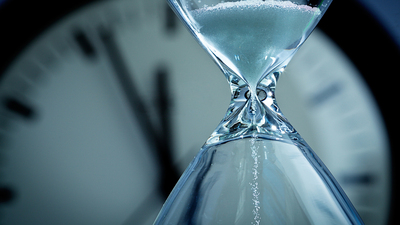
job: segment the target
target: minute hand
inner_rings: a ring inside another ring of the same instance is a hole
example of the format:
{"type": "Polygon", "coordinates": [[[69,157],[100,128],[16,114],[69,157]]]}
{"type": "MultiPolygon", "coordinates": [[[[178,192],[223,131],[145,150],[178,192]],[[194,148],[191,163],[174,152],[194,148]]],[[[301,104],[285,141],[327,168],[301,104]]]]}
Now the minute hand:
{"type": "Polygon", "coordinates": [[[164,142],[162,137],[156,130],[151,121],[146,106],[140,97],[132,76],[127,68],[127,67],[120,52],[113,35],[109,30],[100,30],[100,36],[111,64],[115,72],[117,78],[127,100],[132,112],[136,118],[149,146],[153,149],[158,162],[160,166],[161,181],[160,186],[163,195],[166,199],[179,177],[179,172],[172,162],[172,151],[168,142],[164,142]]]}

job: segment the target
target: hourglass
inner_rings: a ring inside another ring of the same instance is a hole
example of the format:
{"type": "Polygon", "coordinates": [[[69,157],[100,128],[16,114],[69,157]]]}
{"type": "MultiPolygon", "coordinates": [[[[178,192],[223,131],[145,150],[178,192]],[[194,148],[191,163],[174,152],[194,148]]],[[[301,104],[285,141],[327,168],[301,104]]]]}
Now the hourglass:
{"type": "Polygon", "coordinates": [[[289,1],[273,0],[169,0],[170,5],[200,43],[211,56],[226,76],[231,90],[231,102],[225,116],[181,177],[162,208],[154,224],[191,224],[195,225],[208,224],[325,224],[363,224],[354,207],[326,167],[281,113],[274,96],[277,80],[294,54],[312,31],[330,4],[332,0],[293,0],[289,1]]]}

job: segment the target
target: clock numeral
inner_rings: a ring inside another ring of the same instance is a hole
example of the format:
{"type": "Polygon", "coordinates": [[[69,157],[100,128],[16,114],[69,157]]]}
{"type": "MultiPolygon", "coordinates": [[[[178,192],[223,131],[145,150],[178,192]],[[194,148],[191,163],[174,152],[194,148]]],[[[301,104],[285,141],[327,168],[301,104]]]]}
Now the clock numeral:
{"type": "Polygon", "coordinates": [[[333,97],[338,94],[343,90],[343,86],[339,83],[338,82],[330,85],[326,88],[325,88],[321,91],[313,95],[313,96],[310,100],[310,102],[312,106],[316,106],[320,105],[333,97]]]}
{"type": "Polygon", "coordinates": [[[341,181],[346,185],[371,185],[376,182],[374,181],[376,180],[374,176],[372,174],[366,173],[364,174],[360,174],[348,175],[342,176],[342,177],[341,181]]]}
{"type": "Polygon", "coordinates": [[[15,195],[14,191],[11,188],[7,187],[0,187],[0,204],[8,203],[12,201],[14,199],[15,195]]]}
{"type": "Polygon", "coordinates": [[[22,117],[28,119],[32,119],[35,115],[34,110],[29,106],[14,98],[10,97],[9,97],[4,100],[4,102],[5,108],[9,110],[9,111],[22,117]]]}
{"type": "Polygon", "coordinates": [[[81,30],[78,30],[74,32],[74,38],[77,43],[84,54],[87,57],[92,59],[95,58],[96,54],[95,48],[89,40],[86,34],[81,30]]]}

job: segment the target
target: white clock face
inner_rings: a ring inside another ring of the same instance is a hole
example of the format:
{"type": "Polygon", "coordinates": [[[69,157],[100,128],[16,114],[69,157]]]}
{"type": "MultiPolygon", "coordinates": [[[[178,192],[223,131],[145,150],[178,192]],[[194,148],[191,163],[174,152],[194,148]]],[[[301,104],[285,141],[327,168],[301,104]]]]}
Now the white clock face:
{"type": "Polygon", "coordinates": [[[377,105],[372,95],[362,77],[350,60],[330,39],[319,30],[315,30],[289,64],[278,85],[277,92],[277,99],[282,111],[293,125],[316,152],[338,181],[349,197],[366,224],[386,224],[388,214],[390,198],[390,150],[388,137],[377,105]]]}
{"type": "MultiPolygon", "coordinates": [[[[119,0],[95,2],[72,13],[37,37],[14,61],[0,80],[0,98],[3,102],[0,111],[0,137],[3,161],[1,165],[2,178],[1,183],[11,188],[16,195],[11,203],[1,207],[3,224],[152,224],[163,202],[160,186],[160,165],[136,115],[132,110],[129,99],[118,81],[119,72],[113,57],[121,57],[126,70],[135,84],[138,97],[143,100],[153,126],[161,133],[161,120],[157,108],[158,91],[156,87],[157,73],[161,70],[169,76],[164,85],[170,92],[171,133],[173,156],[172,163],[182,172],[223,117],[230,100],[228,85],[223,75],[186,29],[178,22],[175,28],[167,30],[166,19],[166,2],[159,0],[119,0]],[[118,52],[111,53],[109,47],[115,45],[118,52]],[[108,33],[112,38],[105,41],[104,32],[108,33]]],[[[371,224],[381,224],[385,221],[388,202],[389,174],[388,160],[389,150],[386,134],[372,97],[350,62],[326,36],[317,31],[307,41],[295,57],[278,83],[277,98],[283,112],[335,175],[363,218],[371,224]],[[308,65],[310,59],[321,62],[308,65]]]]}

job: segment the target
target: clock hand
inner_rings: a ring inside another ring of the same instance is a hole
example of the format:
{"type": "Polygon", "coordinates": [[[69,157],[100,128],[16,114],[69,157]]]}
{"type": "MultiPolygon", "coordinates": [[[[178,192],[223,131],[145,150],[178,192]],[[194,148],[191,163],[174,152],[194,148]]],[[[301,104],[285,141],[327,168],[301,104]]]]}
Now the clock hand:
{"type": "Polygon", "coordinates": [[[162,155],[162,158],[165,162],[162,164],[165,166],[164,170],[169,172],[162,177],[164,185],[165,191],[164,195],[168,196],[171,191],[180,177],[180,173],[177,168],[173,163],[173,157],[172,145],[173,131],[171,125],[172,120],[171,113],[171,98],[169,97],[168,80],[169,79],[168,72],[165,67],[160,67],[156,74],[158,101],[158,107],[161,124],[162,133],[161,137],[162,145],[159,153],[162,155]]]}
{"type": "Polygon", "coordinates": [[[111,32],[107,30],[103,29],[100,32],[101,41],[103,42],[109,60],[113,68],[118,81],[121,86],[127,100],[132,111],[138,119],[138,122],[149,143],[153,143],[154,139],[158,140],[157,139],[157,133],[151,125],[150,119],[146,108],[142,100],[139,96],[139,93],[135,87],[136,86],[129,72],[118,49],[113,36],[111,32]]]}
{"type": "Polygon", "coordinates": [[[129,105],[141,128],[147,141],[154,151],[156,157],[160,166],[161,181],[160,184],[160,191],[164,198],[166,199],[180,176],[177,168],[173,165],[171,151],[169,144],[161,139],[162,135],[160,135],[152,124],[146,107],[140,96],[132,77],[127,68],[111,31],[104,29],[100,29],[100,38],[105,47],[105,49],[118,80],[122,88],[129,105]]]}
{"type": "Polygon", "coordinates": [[[165,16],[166,14],[165,20],[165,24],[166,32],[170,34],[175,32],[178,26],[177,26],[179,21],[178,21],[176,16],[172,9],[171,8],[168,4],[164,4],[166,5],[164,6],[166,11],[165,16]]]}

